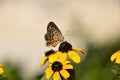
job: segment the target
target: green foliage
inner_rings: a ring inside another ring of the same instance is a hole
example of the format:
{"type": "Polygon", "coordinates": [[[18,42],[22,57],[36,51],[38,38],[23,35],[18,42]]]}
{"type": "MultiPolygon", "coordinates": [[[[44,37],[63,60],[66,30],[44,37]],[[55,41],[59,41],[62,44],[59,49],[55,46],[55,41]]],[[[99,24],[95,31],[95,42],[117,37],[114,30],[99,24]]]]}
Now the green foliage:
{"type": "Polygon", "coordinates": [[[8,77],[0,76],[0,80],[10,80],[8,77]]]}
{"type": "MultiPolygon", "coordinates": [[[[44,74],[40,80],[46,80],[46,78],[44,74]]],[[[52,80],[52,78],[51,76],[49,80],[52,80]]]]}
{"type": "MultiPolygon", "coordinates": [[[[4,75],[10,78],[8,79],[11,80],[23,80],[21,75],[20,74],[20,66],[19,68],[20,65],[16,67],[9,62],[7,61],[5,62],[4,63],[5,74],[4,75]]],[[[0,80],[1,80],[1,79],[0,78],[0,80]]]]}
{"type": "Polygon", "coordinates": [[[105,43],[100,45],[98,44],[93,44],[89,43],[88,46],[87,56],[86,57],[83,62],[78,65],[75,66],[76,70],[75,68],[76,72],[76,76],[77,80],[114,80],[114,77],[117,75],[110,70],[113,68],[114,64],[113,65],[110,61],[110,56],[115,52],[120,49],[120,39],[117,40],[115,42],[105,43]]]}

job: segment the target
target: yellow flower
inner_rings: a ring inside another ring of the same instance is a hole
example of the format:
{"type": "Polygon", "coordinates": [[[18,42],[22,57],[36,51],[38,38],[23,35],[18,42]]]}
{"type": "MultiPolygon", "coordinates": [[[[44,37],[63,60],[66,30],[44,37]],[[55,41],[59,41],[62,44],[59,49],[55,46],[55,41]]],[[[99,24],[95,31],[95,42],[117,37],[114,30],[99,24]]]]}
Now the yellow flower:
{"type": "Polygon", "coordinates": [[[53,55],[49,58],[49,62],[53,62],[53,61],[58,59],[60,57],[66,57],[66,59],[68,55],[75,63],[79,63],[81,60],[80,56],[79,55],[76,51],[79,51],[83,53],[84,54],[86,54],[86,51],[84,49],[80,48],[72,48],[72,45],[69,43],[65,41],[66,42],[61,43],[59,47],[59,51],[58,51],[53,55]]]}
{"type": "Polygon", "coordinates": [[[114,53],[111,57],[111,61],[113,62],[114,61],[119,64],[120,64],[120,50],[118,50],[118,51],[114,53]]]}
{"type": "Polygon", "coordinates": [[[50,50],[46,52],[45,53],[45,57],[41,59],[40,64],[41,65],[45,64],[45,63],[49,58],[49,57],[55,53],[55,51],[54,50],[50,50]]]}
{"type": "Polygon", "coordinates": [[[0,74],[1,76],[4,72],[3,65],[0,64],[0,74]]]}
{"type": "Polygon", "coordinates": [[[63,57],[59,58],[58,60],[54,61],[50,64],[49,65],[47,69],[45,70],[46,78],[47,79],[48,79],[52,76],[53,76],[53,80],[60,80],[61,78],[62,77],[66,79],[70,77],[70,75],[68,71],[66,70],[69,69],[73,69],[73,67],[68,60],[65,59],[67,58],[61,58],[63,57]]]}

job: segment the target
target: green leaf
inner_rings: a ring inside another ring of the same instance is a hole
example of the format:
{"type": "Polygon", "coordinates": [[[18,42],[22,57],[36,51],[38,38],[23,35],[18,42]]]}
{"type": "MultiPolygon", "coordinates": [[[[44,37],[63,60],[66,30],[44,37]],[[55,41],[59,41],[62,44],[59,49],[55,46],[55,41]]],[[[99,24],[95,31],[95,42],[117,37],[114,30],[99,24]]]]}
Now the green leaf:
{"type": "Polygon", "coordinates": [[[2,77],[1,75],[0,80],[11,80],[7,77],[2,77]]]}
{"type": "MultiPolygon", "coordinates": [[[[44,74],[43,77],[39,80],[47,80],[44,74]]],[[[48,80],[52,80],[52,76],[51,78],[48,80]]]]}
{"type": "Polygon", "coordinates": [[[72,70],[68,70],[70,74],[70,78],[67,79],[69,80],[76,80],[75,77],[75,70],[74,69],[72,70]]]}

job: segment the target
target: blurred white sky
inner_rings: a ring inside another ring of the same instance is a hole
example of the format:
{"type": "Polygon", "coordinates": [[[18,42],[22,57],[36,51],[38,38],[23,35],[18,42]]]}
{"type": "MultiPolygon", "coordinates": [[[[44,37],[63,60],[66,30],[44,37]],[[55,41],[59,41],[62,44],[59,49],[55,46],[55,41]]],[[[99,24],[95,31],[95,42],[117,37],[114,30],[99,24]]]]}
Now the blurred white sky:
{"type": "MultiPolygon", "coordinates": [[[[120,36],[119,32],[120,28],[120,4],[119,0],[0,0],[0,60],[6,59],[6,57],[9,61],[9,58],[12,62],[16,62],[18,61],[22,63],[24,74],[31,75],[42,70],[39,65],[39,60],[43,57],[45,50],[50,49],[45,47],[44,35],[46,32],[46,28],[49,21],[54,21],[63,33],[64,34],[66,35],[68,30],[69,34],[66,36],[70,39],[72,39],[72,36],[68,35],[72,32],[76,31],[80,32],[81,26],[72,26],[70,25],[72,24],[76,25],[74,23],[73,17],[75,17],[78,21],[86,26],[82,27],[87,31],[89,35],[90,33],[90,40],[97,41],[101,41],[107,39],[111,39],[120,36]]],[[[77,44],[78,40],[74,43],[77,44]]],[[[81,47],[83,46],[79,46],[77,47],[81,47]]]]}

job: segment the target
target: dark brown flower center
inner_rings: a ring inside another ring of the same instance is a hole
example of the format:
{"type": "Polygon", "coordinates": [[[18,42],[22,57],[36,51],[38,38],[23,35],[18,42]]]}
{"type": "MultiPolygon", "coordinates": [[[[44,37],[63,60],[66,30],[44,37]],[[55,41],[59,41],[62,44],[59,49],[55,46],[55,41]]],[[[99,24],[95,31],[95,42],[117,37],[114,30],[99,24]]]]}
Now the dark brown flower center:
{"type": "Polygon", "coordinates": [[[48,56],[54,53],[56,51],[52,50],[48,50],[50,51],[45,52],[45,56],[48,56]]]}
{"type": "Polygon", "coordinates": [[[54,72],[59,71],[62,69],[62,64],[59,62],[57,61],[52,64],[52,69],[54,72]]]}
{"type": "Polygon", "coordinates": [[[72,45],[66,41],[64,42],[62,42],[59,47],[59,51],[64,52],[69,52],[67,51],[72,50],[72,45]]]}

